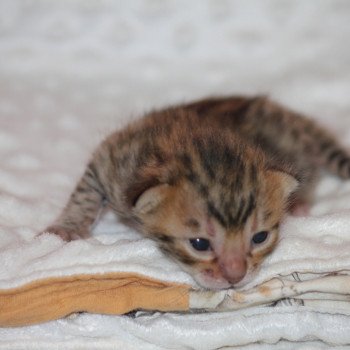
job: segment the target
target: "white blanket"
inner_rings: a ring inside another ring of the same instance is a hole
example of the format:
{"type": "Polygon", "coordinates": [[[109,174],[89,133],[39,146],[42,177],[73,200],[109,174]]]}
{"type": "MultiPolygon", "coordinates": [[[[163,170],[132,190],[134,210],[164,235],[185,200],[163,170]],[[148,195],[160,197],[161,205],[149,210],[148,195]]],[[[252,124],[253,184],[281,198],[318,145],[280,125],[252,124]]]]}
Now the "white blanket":
{"type": "MultiPolygon", "coordinates": [[[[19,285],[37,278],[86,271],[135,271],[166,280],[191,283],[191,278],[163,256],[152,243],[120,225],[110,213],[95,229],[93,239],[64,245],[56,236],[34,236],[57,216],[81,174],[92,150],[108,132],[148,109],[212,94],[251,93],[269,93],[276,99],[313,116],[338,135],[344,144],[350,148],[349,115],[350,80],[349,75],[350,49],[349,17],[350,5],[347,1],[323,0],[315,2],[295,1],[156,1],[100,2],[77,0],[66,2],[28,2],[4,0],[0,5],[0,288],[19,285]]],[[[134,317],[84,314],[35,326],[0,330],[0,348],[33,349],[81,348],[104,349],[155,349],[174,348],[217,349],[225,346],[269,349],[320,348],[350,345],[350,322],[347,283],[337,297],[333,279],[331,284],[299,287],[307,294],[299,298],[298,291],[287,295],[298,301],[286,300],[272,307],[258,306],[236,311],[183,314],[139,313],[134,317]]],[[[345,276],[350,269],[350,183],[325,175],[317,189],[316,197],[309,218],[287,218],[278,248],[265,263],[259,275],[246,287],[254,299],[254,285],[275,278],[288,280],[293,272],[296,279],[313,279],[336,271],[345,276]]],[[[217,298],[211,306],[220,304],[217,298]]]]}

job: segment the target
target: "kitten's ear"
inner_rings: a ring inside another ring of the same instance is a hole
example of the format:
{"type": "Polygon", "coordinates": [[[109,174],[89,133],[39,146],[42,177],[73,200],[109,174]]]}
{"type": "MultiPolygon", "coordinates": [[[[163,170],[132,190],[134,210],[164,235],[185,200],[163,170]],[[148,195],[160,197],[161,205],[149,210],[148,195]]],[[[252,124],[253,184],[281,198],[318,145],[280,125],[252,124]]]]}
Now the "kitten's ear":
{"type": "Polygon", "coordinates": [[[298,188],[299,184],[299,182],[294,177],[287,173],[281,171],[275,170],[267,170],[266,173],[266,180],[268,188],[274,189],[278,188],[282,189],[283,193],[283,200],[287,200],[290,195],[298,188]]]}
{"type": "Polygon", "coordinates": [[[137,200],[134,207],[136,214],[140,215],[149,214],[153,210],[165,199],[169,192],[170,188],[169,184],[162,184],[150,188],[143,192],[137,200]]]}

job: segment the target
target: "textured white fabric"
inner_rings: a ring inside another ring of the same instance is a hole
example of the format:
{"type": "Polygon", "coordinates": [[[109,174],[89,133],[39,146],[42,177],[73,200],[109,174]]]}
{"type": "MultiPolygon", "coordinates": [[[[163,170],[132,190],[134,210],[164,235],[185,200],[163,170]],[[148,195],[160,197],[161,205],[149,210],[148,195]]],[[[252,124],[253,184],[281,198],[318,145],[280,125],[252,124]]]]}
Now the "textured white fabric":
{"type": "MultiPolygon", "coordinates": [[[[346,146],[350,146],[349,116],[350,70],[350,28],[349,24],[350,4],[345,0],[296,1],[278,0],[219,1],[153,0],[109,1],[86,0],[40,1],[1,0],[0,7],[0,285],[15,286],[22,282],[52,274],[68,274],[78,270],[119,269],[113,262],[122,258],[117,240],[128,246],[133,245],[147,258],[145,263],[129,262],[129,269],[141,269],[165,279],[191,282],[190,277],[162,258],[152,242],[146,242],[108,216],[95,228],[95,239],[64,245],[55,237],[44,236],[34,240],[34,235],[56,217],[81,173],[93,149],[105,135],[148,109],[212,94],[265,93],[296,109],[312,115],[338,135],[346,146]]],[[[350,343],[349,316],[297,306],[278,306],[274,308],[258,308],[225,313],[140,315],[136,318],[89,315],[82,315],[41,325],[14,329],[0,329],[0,348],[34,349],[81,348],[149,349],[178,348],[214,349],[225,346],[245,346],[266,349],[320,349],[350,343]]],[[[247,287],[279,274],[288,274],[296,270],[322,273],[349,267],[350,183],[327,176],[320,183],[310,217],[288,219],[283,229],[283,236],[278,249],[265,263],[260,273],[247,287]]]]}

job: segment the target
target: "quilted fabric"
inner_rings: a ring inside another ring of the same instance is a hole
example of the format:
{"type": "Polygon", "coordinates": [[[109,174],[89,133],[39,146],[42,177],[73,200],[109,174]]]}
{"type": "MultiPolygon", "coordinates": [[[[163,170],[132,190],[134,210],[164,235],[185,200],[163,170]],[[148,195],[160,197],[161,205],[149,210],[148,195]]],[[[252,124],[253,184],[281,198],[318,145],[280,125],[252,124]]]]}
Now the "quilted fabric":
{"type": "MultiPolygon", "coordinates": [[[[19,281],[29,281],[32,273],[41,275],[43,261],[61,262],[63,252],[46,252],[26,266],[23,252],[31,249],[36,252],[35,235],[57,216],[82,172],[91,152],[105,135],[150,109],[207,95],[267,93],[280,102],[312,116],[338,136],[346,147],[350,147],[349,114],[350,72],[349,23],[350,3],[345,0],[296,1],[278,0],[221,1],[149,0],[116,1],[105,0],[36,1],[5,0],[0,2],[0,226],[2,285],[18,285],[19,281]],[[9,275],[9,271],[22,271],[20,276],[9,275]]],[[[349,319],[347,315],[306,307],[280,305],[274,308],[258,308],[242,311],[183,315],[170,313],[138,314],[136,318],[85,314],[40,325],[13,329],[0,328],[0,348],[34,349],[75,348],[103,348],[146,349],[183,348],[214,349],[233,346],[252,348],[322,348],[349,344],[349,319]]],[[[315,201],[308,218],[288,219],[284,233],[291,233],[280,242],[279,249],[266,263],[254,282],[261,283],[272,274],[282,274],[307,266],[299,254],[311,254],[308,267],[321,271],[326,266],[338,270],[347,262],[337,260],[338,253],[346,255],[349,228],[350,184],[325,175],[317,188],[315,201]]],[[[94,230],[94,237],[85,245],[104,252],[116,242],[115,232],[121,240],[139,239],[107,215],[94,230]]],[[[190,283],[190,278],[178,271],[167,278],[190,283]]],[[[90,269],[88,255],[80,265],[90,269]]],[[[47,247],[62,245],[52,239],[47,247]]],[[[65,252],[72,248],[68,245],[61,249],[65,252]]],[[[50,272],[55,271],[55,266],[49,265],[50,272]]]]}

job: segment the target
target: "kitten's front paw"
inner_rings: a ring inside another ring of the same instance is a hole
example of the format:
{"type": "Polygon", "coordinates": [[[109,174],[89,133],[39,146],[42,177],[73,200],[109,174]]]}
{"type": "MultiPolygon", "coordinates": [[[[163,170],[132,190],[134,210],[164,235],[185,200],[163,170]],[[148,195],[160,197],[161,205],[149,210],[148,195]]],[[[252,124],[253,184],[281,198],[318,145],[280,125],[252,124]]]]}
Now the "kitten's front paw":
{"type": "Polygon", "coordinates": [[[89,237],[89,235],[86,231],[79,232],[72,230],[70,230],[64,227],[57,225],[52,225],[54,226],[50,226],[43,231],[44,234],[44,232],[51,233],[57,235],[63,239],[63,240],[68,242],[74,240],[83,239],[89,237]]]}

